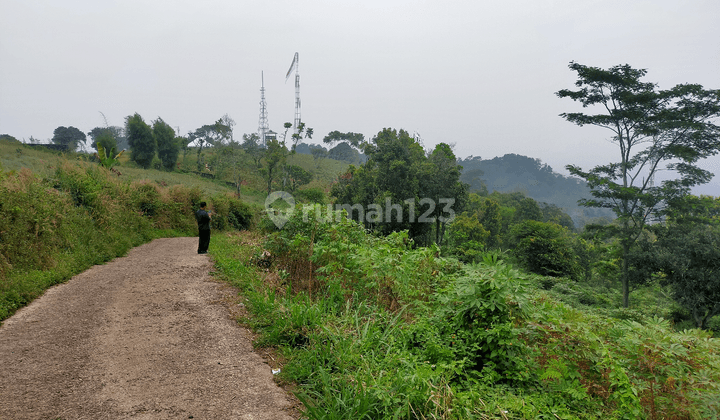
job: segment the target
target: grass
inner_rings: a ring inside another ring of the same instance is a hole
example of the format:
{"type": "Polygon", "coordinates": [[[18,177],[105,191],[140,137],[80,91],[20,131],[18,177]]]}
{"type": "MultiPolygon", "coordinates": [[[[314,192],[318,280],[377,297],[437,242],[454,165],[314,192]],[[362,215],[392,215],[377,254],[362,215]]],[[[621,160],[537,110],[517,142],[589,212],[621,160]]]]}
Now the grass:
{"type": "Polygon", "coordinates": [[[16,144],[10,145],[2,142],[0,148],[14,147],[18,149],[11,161],[12,166],[33,164],[38,167],[37,173],[26,167],[8,170],[0,166],[0,320],[5,319],[43,293],[48,287],[63,282],[95,264],[101,264],[126,253],[131,248],[159,237],[196,235],[195,212],[200,201],[207,201],[215,213],[212,226],[217,230],[249,228],[259,210],[239,201],[225,186],[189,175],[128,168],[128,173],[119,176],[94,163],[83,160],[82,156],[56,154],[16,144]]]}
{"type": "Polygon", "coordinates": [[[619,300],[614,294],[603,301],[600,288],[527,274],[489,253],[476,265],[462,265],[451,259],[428,258],[426,249],[411,250],[395,239],[370,237],[348,226],[301,225],[291,220],[284,230],[264,237],[255,232],[216,237],[211,252],[219,276],[237,287],[248,312],[242,322],[258,333],[255,346],[275,348],[285,361],[278,381],[294,385],[308,419],[526,419],[717,418],[720,412],[720,342],[699,330],[675,331],[670,322],[656,315],[669,313],[656,286],[634,292],[642,305],[629,315],[618,309],[619,300]]]}

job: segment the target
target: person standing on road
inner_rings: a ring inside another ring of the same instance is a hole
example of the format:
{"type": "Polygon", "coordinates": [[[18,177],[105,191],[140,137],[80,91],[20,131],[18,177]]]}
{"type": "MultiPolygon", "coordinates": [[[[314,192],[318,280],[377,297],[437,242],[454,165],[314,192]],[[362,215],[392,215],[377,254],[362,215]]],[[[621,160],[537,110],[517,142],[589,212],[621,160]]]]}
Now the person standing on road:
{"type": "Polygon", "coordinates": [[[196,219],[198,223],[199,233],[199,239],[198,254],[206,254],[209,246],[210,240],[210,228],[211,212],[206,210],[207,205],[204,201],[200,203],[200,209],[196,213],[196,219]]]}

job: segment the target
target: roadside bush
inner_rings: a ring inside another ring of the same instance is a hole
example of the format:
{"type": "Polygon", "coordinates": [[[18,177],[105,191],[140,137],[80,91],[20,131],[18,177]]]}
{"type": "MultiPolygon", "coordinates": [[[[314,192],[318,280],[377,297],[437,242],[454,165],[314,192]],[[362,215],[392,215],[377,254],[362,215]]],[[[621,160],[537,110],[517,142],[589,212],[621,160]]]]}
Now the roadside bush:
{"type": "Polygon", "coordinates": [[[65,161],[59,164],[50,177],[42,179],[26,168],[17,173],[0,172],[0,321],[41,294],[46,288],[66,280],[90,266],[103,263],[126,253],[129,249],[162,235],[194,232],[196,226],[192,206],[200,196],[199,190],[178,186],[168,189],[146,181],[131,183],[120,180],[108,170],[97,165],[86,166],[65,161]]]}
{"type": "Polygon", "coordinates": [[[160,199],[160,195],[157,185],[149,181],[140,181],[133,185],[131,198],[132,196],[133,209],[138,211],[144,216],[151,217],[155,216],[162,205],[160,199]]]}
{"type": "Polygon", "coordinates": [[[231,228],[238,230],[245,230],[252,226],[253,222],[253,214],[251,207],[241,201],[237,198],[229,194],[220,194],[212,197],[210,206],[213,212],[213,216],[211,220],[211,227],[214,229],[223,230],[231,228]]]}
{"type": "Polygon", "coordinates": [[[202,192],[197,186],[193,187],[189,187],[178,184],[168,188],[164,188],[160,190],[161,194],[160,200],[162,205],[154,218],[156,227],[163,229],[175,229],[189,235],[197,235],[197,224],[194,217],[194,214],[201,200],[202,192]]]}

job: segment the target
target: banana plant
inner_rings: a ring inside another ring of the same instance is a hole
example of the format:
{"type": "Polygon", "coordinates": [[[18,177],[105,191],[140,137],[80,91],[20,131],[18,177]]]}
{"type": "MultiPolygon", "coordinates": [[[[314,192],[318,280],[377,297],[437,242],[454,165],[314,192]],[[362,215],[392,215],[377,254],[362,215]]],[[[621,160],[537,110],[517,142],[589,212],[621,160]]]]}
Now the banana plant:
{"type": "Polygon", "coordinates": [[[115,154],[115,149],[113,146],[106,154],[105,148],[101,145],[97,145],[98,152],[96,154],[100,162],[101,166],[110,169],[119,162],[119,158],[125,150],[120,151],[119,153],[115,154]]]}

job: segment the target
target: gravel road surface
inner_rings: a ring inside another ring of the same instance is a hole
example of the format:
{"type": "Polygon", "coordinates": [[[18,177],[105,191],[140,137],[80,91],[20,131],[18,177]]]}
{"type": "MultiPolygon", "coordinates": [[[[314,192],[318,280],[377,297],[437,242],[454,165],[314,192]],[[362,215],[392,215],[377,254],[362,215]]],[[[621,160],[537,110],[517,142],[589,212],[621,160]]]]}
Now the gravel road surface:
{"type": "Polygon", "coordinates": [[[230,319],[228,308],[223,303],[229,291],[209,276],[211,265],[208,256],[196,254],[197,238],[160,239],[131,250],[126,256],[92,268],[61,285],[51,288],[40,298],[5,321],[0,330],[0,419],[240,419],[291,419],[291,399],[273,380],[271,369],[253,349],[249,332],[230,319]]]}

